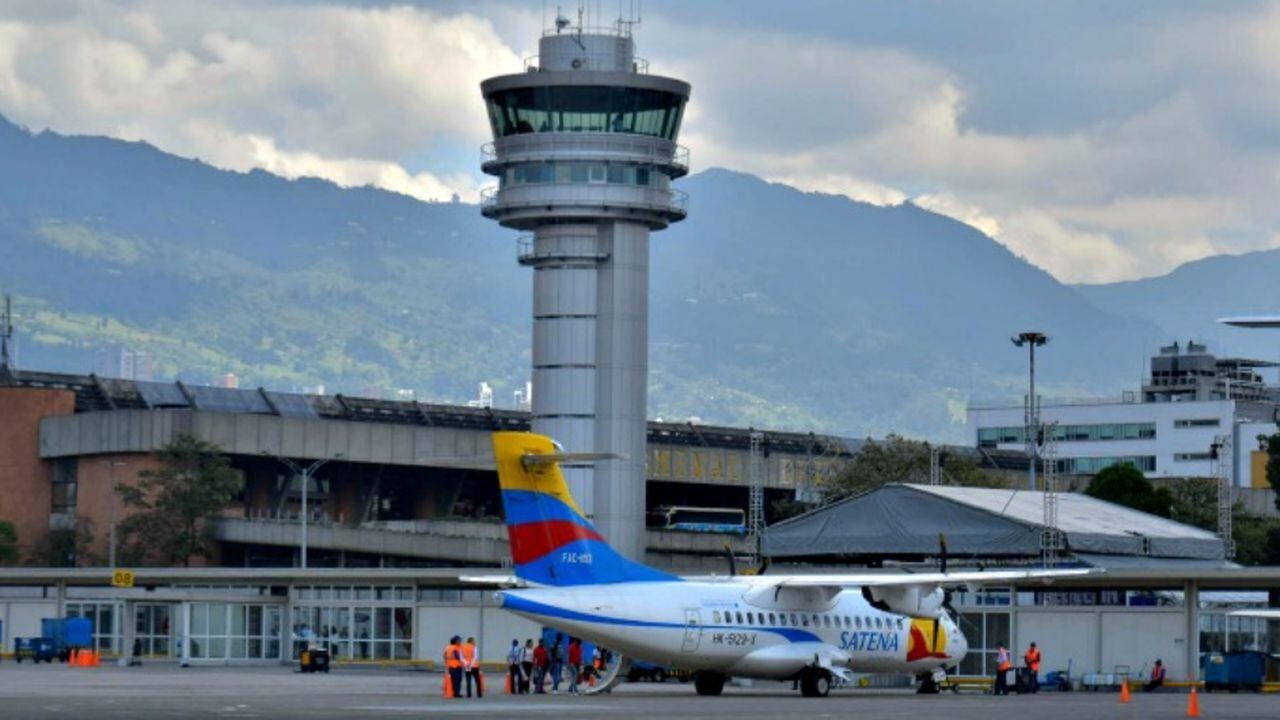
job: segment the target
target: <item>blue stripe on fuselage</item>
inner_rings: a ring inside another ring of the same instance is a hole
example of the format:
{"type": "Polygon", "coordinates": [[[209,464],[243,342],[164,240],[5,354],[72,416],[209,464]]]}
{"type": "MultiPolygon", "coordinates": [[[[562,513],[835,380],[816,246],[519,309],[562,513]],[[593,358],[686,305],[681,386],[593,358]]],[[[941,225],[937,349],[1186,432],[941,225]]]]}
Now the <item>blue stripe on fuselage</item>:
{"type": "MultiPolygon", "coordinates": [[[[680,623],[669,623],[603,616],[558,607],[528,599],[510,591],[499,592],[504,608],[514,611],[567,620],[627,627],[643,627],[677,629],[685,629],[687,625],[680,623]]],[[[700,625],[701,630],[719,630],[740,631],[749,630],[774,633],[791,642],[824,642],[812,632],[795,628],[739,626],[731,625],[700,625]]]]}

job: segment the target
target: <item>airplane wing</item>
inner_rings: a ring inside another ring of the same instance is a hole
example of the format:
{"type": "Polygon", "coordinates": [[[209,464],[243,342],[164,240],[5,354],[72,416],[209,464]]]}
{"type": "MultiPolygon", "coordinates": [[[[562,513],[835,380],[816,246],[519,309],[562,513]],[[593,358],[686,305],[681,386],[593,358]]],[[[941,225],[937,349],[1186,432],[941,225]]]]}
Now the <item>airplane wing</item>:
{"type": "Polygon", "coordinates": [[[1237,610],[1227,613],[1231,616],[1242,617],[1261,618],[1265,619],[1280,620],[1280,609],[1247,609],[1245,610],[1237,610]]]}
{"type": "Polygon", "coordinates": [[[743,597],[749,602],[766,605],[779,603],[800,607],[822,606],[834,600],[844,590],[857,589],[880,596],[902,613],[929,615],[931,606],[928,597],[936,595],[932,602],[941,603],[946,596],[939,593],[940,588],[959,586],[975,587],[989,583],[1034,580],[1044,580],[1093,574],[1094,568],[1053,570],[1000,570],[942,573],[904,573],[898,574],[870,573],[830,575],[758,576],[746,579],[752,586],[743,597]]]}
{"type": "Polygon", "coordinates": [[[970,586],[1024,580],[1049,580],[1065,577],[1075,577],[1102,572],[1092,568],[1064,569],[995,570],[942,573],[862,573],[827,575],[756,576],[750,579],[757,583],[770,586],[807,587],[830,587],[844,589],[860,587],[921,586],[970,586]]]}

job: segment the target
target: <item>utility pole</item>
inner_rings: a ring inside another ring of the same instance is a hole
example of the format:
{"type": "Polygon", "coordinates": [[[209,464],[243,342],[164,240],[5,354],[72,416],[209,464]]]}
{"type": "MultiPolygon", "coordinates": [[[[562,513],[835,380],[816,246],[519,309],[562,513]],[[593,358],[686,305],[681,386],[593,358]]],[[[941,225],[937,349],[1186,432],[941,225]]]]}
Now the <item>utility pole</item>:
{"type": "Polygon", "coordinates": [[[1034,491],[1036,487],[1036,476],[1041,430],[1039,401],[1035,389],[1035,347],[1047,344],[1049,338],[1041,332],[1028,331],[1010,339],[1016,347],[1029,346],[1030,388],[1024,411],[1024,430],[1029,460],[1029,490],[1034,491]]]}
{"type": "Polygon", "coordinates": [[[117,563],[117,487],[116,468],[123,467],[127,464],[120,461],[100,460],[99,463],[109,468],[110,486],[110,499],[108,507],[109,517],[109,545],[108,549],[110,570],[114,573],[117,563]]]}
{"type": "Polygon", "coordinates": [[[11,297],[6,295],[4,301],[4,312],[0,319],[0,375],[6,375],[12,372],[13,366],[10,348],[10,343],[13,333],[11,302],[11,297]]]}
{"type": "Polygon", "coordinates": [[[340,459],[344,456],[338,453],[334,457],[316,460],[305,468],[285,457],[276,455],[275,459],[288,467],[295,475],[301,477],[301,531],[300,554],[300,567],[305,570],[308,566],[308,533],[309,511],[308,495],[310,480],[318,469],[332,460],[340,459]]]}

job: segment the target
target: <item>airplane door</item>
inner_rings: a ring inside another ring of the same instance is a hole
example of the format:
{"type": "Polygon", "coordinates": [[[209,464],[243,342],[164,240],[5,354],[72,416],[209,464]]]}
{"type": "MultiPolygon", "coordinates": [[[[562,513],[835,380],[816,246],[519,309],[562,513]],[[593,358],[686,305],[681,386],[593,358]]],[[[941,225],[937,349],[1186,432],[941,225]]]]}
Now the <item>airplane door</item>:
{"type": "Polygon", "coordinates": [[[683,642],[681,651],[687,653],[696,652],[699,646],[702,630],[699,609],[685,609],[685,626],[683,642]]]}

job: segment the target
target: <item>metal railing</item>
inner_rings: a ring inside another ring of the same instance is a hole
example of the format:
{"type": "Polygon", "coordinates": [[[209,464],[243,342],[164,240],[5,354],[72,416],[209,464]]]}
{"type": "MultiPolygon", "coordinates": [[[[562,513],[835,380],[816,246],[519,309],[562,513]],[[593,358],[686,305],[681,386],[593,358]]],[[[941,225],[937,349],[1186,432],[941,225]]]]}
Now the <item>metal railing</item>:
{"type": "MultiPolygon", "coordinates": [[[[615,65],[618,58],[614,53],[583,53],[574,58],[586,61],[582,70],[595,70],[601,67],[609,67],[615,65]]],[[[646,59],[633,56],[631,60],[631,72],[638,74],[649,74],[650,62],[646,59]]],[[[522,59],[525,72],[541,72],[540,55],[531,55],[522,59]]]]}
{"type": "Polygon", "coordinates": [[[662,139],[625,133],[585,133],[564,131],[552,133],[536,133],[507,137],[502,140],[501,157],[496,142],[488,142],[481,146],[481,166],[502,161],[515,161],[515,156],[533,156],[537,159],[590,160],[605,160],[601,155],[625,155],[627,160],[647,161],[659,166],[672,167],[688,173],[690,152],[686,146],[671,143],[669,152],[662,139]]]}

